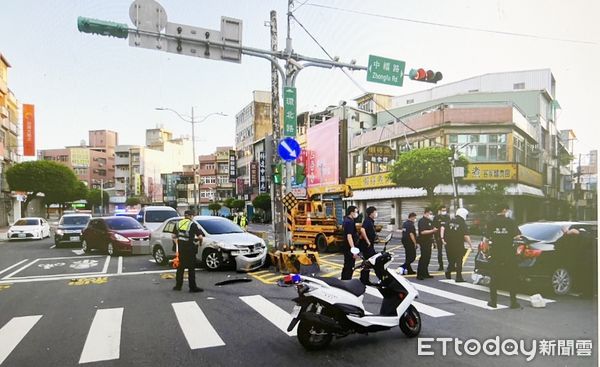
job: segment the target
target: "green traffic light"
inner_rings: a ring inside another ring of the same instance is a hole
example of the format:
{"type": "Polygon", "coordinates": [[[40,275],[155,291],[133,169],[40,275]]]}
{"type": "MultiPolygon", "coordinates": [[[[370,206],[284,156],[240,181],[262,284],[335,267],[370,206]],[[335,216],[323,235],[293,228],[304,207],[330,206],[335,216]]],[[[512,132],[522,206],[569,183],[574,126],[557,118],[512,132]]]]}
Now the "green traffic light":
{"type": "Polygon", "coordinates": [[[126,39],[128,36],[128,32],[129,32],[127,24],[118,23],[114,22],[95,19],[83,17],[78,17],[77,24],[79,31],[83,33],[97,34],[105,36],[109,36],[126,39]]]}

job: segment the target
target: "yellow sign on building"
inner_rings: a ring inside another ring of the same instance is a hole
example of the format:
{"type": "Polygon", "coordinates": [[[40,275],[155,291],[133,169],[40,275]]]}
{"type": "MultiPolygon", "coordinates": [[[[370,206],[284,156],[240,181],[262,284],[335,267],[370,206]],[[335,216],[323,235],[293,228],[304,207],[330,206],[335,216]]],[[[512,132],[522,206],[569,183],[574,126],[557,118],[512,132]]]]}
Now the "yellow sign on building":
{"type": "Polygon", "coordinates": [[[525,184],[528,184],[535,187],[543,187],[543,178],[541,174],[529,168],[522,165],[518,165],[518,181],[525,184]]]}
{"type": "Polygon", "coordinates": [[[395,186],[390,177],[389,172],[382,173],[378,173],[369,175],[359,176],[350,177],[346,179],[346,185],[350,186],[352,190],[368,189],[375,188],[395,186]]]}
{"type": "Polygon", "coordinates": [[[483,163],[479,164],[475,163],[469,163],[466,168],[465,176],[462,180],[469,181],[517,181],[517,165],[509,163],[483,163]]]}
{"type": "Polygon", "coordinates": [[[71,166],[75,168],[85,168],[89,167],[90,163],[90,151],[86,148],[70,148],[71,166]]]}

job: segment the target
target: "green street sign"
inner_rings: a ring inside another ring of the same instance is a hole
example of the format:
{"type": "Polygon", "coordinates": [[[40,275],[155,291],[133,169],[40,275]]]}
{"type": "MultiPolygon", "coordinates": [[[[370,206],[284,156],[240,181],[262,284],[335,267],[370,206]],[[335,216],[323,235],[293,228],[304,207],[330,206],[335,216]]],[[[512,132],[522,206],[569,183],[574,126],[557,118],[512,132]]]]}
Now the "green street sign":
{"type": "Polygon", "coordinates": [[[397,86],[402,86],[405,67],[405,62],[400,60],[394,60],[373,55],[369,55],[367,78],[367,81],[397,86]]]}
{"type": "Polygon", "coordinates": [[[284,111],[284,130],[283,135],[287,137],[295,137],[296,135],[297,124],[296,93],[296,87],[285,87],[283,95],[284,111]]]}

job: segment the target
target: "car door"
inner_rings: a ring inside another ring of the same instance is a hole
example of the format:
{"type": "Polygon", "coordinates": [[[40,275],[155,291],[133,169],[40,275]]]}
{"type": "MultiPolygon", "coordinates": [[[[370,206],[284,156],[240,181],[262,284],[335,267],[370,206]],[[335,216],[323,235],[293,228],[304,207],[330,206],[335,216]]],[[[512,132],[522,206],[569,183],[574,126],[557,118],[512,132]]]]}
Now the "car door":
{"type": "Polygon", "coordinates": [[[173,237],[174,231],[179,220],[169,220],[165,225],[161,234],[161,244],[164,250],[167,255],[174,255],[173,246],[173,237]]]}

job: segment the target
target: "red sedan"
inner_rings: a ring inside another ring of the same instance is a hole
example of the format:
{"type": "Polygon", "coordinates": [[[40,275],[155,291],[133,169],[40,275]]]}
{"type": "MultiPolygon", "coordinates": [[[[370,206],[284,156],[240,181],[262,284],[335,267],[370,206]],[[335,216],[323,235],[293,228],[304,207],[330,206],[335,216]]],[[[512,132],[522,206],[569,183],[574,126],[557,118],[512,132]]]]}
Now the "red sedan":
{"type": "Polygon", "coordinates": [[[112,256],[119,253],[134,254],[149,254],[150,250],[149,241],[151,232],[143,227],[140,223],[130,217],[118,216],[111,217],[95,218],[91,219],[87,226],[83,231],[82,236],[82,248],[85,253],[95,250],[104,251],[112,256]]]}

